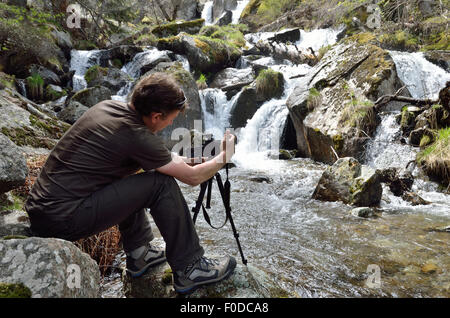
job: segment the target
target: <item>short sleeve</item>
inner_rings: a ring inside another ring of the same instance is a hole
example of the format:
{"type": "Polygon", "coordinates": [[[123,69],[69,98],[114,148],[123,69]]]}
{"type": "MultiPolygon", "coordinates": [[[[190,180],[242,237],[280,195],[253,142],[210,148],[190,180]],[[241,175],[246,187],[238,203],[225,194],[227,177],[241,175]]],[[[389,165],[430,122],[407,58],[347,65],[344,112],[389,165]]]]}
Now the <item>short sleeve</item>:
{"type": "Polygon", "coordinates": [[[146,128],[133,130],[133,141],[131,141],[130,150],[130,157],[135,161],[146,171],[152,170],[164,166],[172,161],[172,157],[170,152],[165,145],[162,138],[152,133],[146,128]]]}

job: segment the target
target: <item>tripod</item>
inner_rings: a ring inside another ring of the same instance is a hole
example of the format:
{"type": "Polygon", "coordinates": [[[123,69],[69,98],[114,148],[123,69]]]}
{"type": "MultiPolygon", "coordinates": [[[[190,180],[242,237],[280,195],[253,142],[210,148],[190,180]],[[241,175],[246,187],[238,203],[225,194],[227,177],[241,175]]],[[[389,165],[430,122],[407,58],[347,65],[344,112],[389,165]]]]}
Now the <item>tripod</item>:
{"type": "Polygon", "coordinates": [[[219,227],[214,227],[211,223],[210,218],[206,210],[210,208],[211,198],[212,185],[214,177],[202,183],[199,195],[197,200],[196,205],[192,210],[194,214],[193,219],[194,225],[201,207],[202,208],[204,217],[206,221],[211,227],[215,229],[219,229],[223,227],[229,219],[231,225],[234,236],[236,240],[243,264],[247,266],[247,261],[244,256],[239,239],[239,234],[236,229],[231,213],[230,200],[230,183],[228,179],[228,163],[226,166],[226,172],[227,178],[224,185],[220,174],[216,173],[215,177],[217,182],[224,206],[225,208],[226,218],[223,224],[219,227]],[[207,198],[206,209],[203,202],[206,191],[207,191],[207,198]]]}

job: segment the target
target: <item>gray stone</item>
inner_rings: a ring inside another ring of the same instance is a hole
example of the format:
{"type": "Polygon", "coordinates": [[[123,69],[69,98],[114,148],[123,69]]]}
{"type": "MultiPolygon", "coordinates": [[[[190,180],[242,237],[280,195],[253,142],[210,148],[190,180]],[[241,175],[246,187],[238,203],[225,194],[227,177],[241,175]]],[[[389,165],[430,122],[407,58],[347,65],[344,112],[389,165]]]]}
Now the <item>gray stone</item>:
{"type": "Polygon", "coordinates": [[[358,207],[360,208],[355,208],[351,210],[351,214],[354,216],[358,217],[367,218],[372,217],[374,214],[373,210],[371,208],[367,207],[358,207]]]}
{"type": "Polygon", "coordinates": [[[6,211],[0,211],[0,238],[13,235],[14,236],[18,235],[19,236],[31,236],[30,229],[30,223],[29,218],[26,212],[18,210],[8,210],[6,211]]]}
{"type": "Polygon", "coordinates": [[[67,106],[57,114],[58,118],[70,124],[74,124],[89,108],[76,101],[71,101],[68,106],[67,106]]]}
{"type": "Polygon", "coordinates": [[[0,194],[10,191],[10,190],[23,185],[25,182],[28,172],[26,161],[19,147],[16,146],[11,140],[1,133],[0,134],[0,194]]]}
{"type": "Polygon", "coordinates": [[[296,28],[292,29],[288,29],[278,32],[275,33],[274,36],[268,39],[270,41],[280,42],[285,43],[290,42],[294,43],[300,40],[301,34],[300,29],[296,28]]]}
{"type": "Polygon", "coordinates": [[[81,103],[81,104],[90,108],[100,102],[106,100],[110,100],[112,95],[111,90],[105,87],[99,86],[95,86],[97,87],[92,87],[82,90],[78,92],[73,96],[72,95],[71,101],[75,101],[81,103]]]}
{"type": "Polygon", "coordinates": [[[228,87],[233,87],[233,89],[239,89],[251,83],[255,80],[255,73],[252,68],[239,69],[233,68],[227,68],[217,73],[210,85],[211,88],[220,88],[226,91],[228,87]]]}
{"type": "Polygon", "coordinates": [[[325,201],[341,201],[347,204],[351,204],[357,206],[374,206],[380,203],[382,193],[382,187],[380,182],[380,178],[376,170],[361,164],[354,158],[347,157],[338,160],[324,171],[313,194],[314,199],[325,201]]]}
{"type": "Polygon", "coordinates": [[[127,74],[119,69],[115,68],[108,68],[105,75],[102,71],[98,71],[93,78],[89,81],[88,86],[89,87],[101,86],[110,89],[111,94],[115,94],[124,86],[129,82],[130,78],[127,74]]]}
{"type": "Polygon", "coordinates": [[[244,87],[241,93],[237,99],[234,105],[230,111],[230,124],[232,128],[246,127],[247,120],[251,119],[261,105],[257,101],[256,89],[251,87],[244,87]]]}
{"type": "Polygon", "coordinates": [[[0,240],[0,281],[6,283],[22,283],[31,290],[33,298],[94,298],[99,297],[100,273],[98,266],[94,260],[87,254],[78,249],[73,243],[59,239],[51,238],[41,238],[33,237],[25,239],[18,239],[0,240]]]}

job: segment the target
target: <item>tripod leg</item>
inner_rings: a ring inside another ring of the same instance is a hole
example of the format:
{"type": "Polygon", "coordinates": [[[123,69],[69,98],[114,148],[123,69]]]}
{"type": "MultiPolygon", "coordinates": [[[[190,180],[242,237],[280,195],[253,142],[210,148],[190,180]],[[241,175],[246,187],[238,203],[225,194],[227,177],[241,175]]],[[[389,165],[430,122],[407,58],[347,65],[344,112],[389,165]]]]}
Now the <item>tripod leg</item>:
{"type": "Polygon", "coordinates": [[[221,195],[225,209],[226,214],[232,228],[233,234],[236,240],[243,264],[247,266],[247,261],[243,253],[241,245],[239,239],[239,234],[237,231],[232,217],[230,204],[230,200],[229,185],[227,191],[225,191],[224,185],[223,185],[221,177],[219,173],[216,173],[216,178],[221,195]]]}
{"type": "Polygon", "coordinates": [[[193,219],[193,223],[195,224],[199,212],[202,205],[205,193],[206,192],[208,183],[206,182],[205,182],[201,184],[201,189],[198,197],[196,203],[196,205],[193,209],[192,207],[192,211],[194,214],[193,219]]]}

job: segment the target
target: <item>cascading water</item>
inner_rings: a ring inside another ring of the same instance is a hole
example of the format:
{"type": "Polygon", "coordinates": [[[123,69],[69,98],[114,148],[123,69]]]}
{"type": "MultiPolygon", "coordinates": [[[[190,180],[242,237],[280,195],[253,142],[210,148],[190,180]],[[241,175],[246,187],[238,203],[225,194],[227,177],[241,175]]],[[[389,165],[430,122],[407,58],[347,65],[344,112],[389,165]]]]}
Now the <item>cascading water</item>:
{"type": "MultiPolygon", "coordinates": [[[[206,2],[202,11],[201,16],[205,21],[205,25],[210,25],[214,24],[213,15],[213,5],[214,1],[206,1],[206,2]]],[[[249,0],[238,0],[236,8],[231,11],[232,13],[232,24],[237,24],[239,23],[239,19],[243,11],[249,2],[249,0]]]]}
{"type": "Polygon", "coordinates": [[[70,70],[75,72],[73,79],[73,90],[78,91],[86,88],[87,84],[84,76],[87,70],[91,67],[99,64],[101,55],[101,50],[84,51],[80,50],[71,50],[71,59],[70,70]]]}
{"type": "Polygon", "coordinates": [[[205,21],[205,25],[209,25],[213,24],[213,17],[212,19],[213,13],[213,1],[207,1],[204,5],[204,7],[201,16],[205,21]]]}
{"type": "Polygon", "coordinates": [[[233,10],[232,11],[232,22],[233,24],[237,24],[239,23],[239,19],[243,11],[249,2],[249,0],[238,0],[237,3],[237,7],[233,10]]]}

